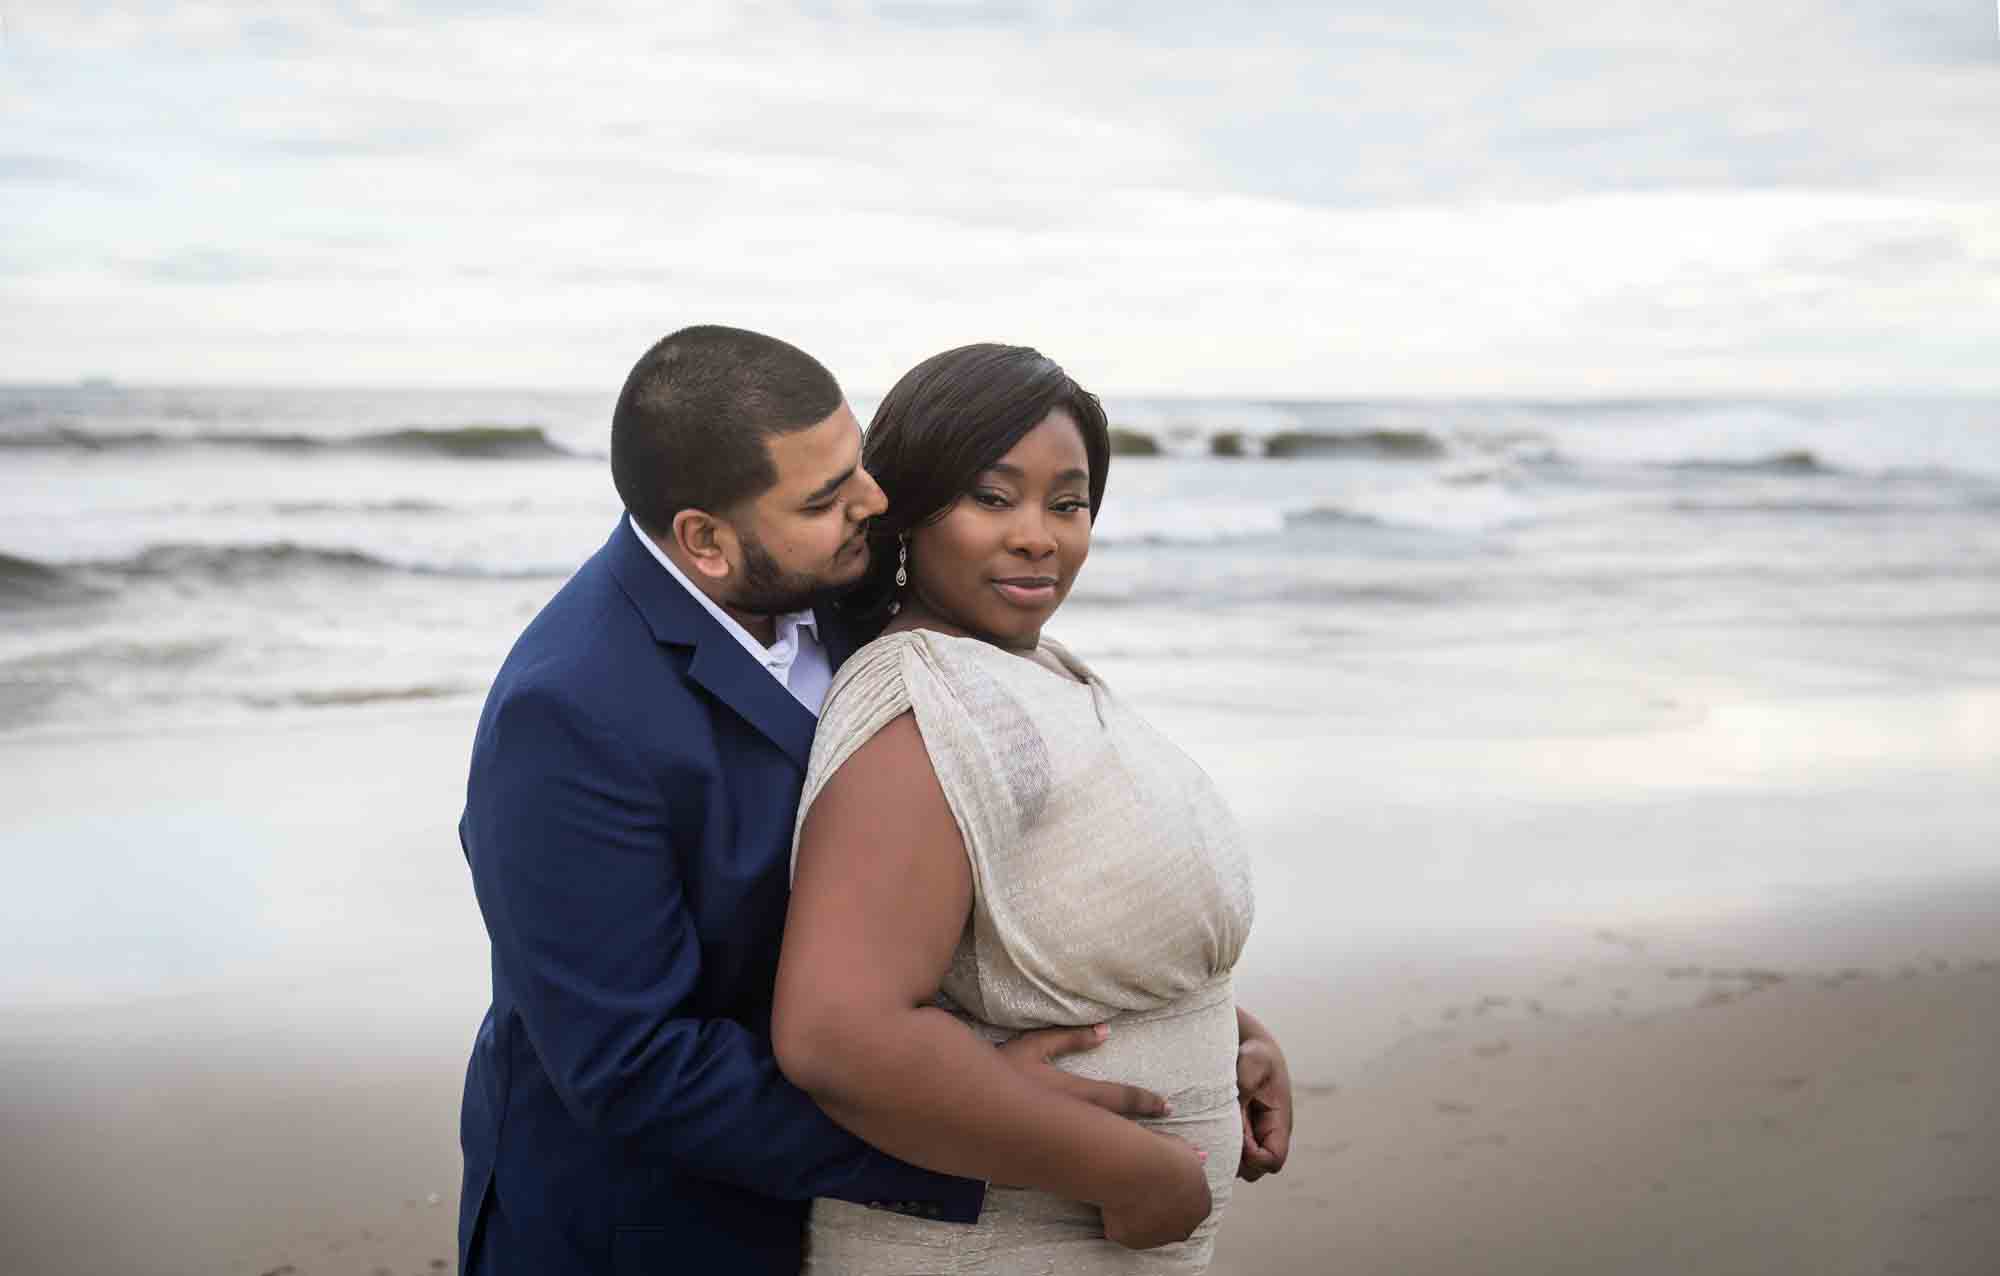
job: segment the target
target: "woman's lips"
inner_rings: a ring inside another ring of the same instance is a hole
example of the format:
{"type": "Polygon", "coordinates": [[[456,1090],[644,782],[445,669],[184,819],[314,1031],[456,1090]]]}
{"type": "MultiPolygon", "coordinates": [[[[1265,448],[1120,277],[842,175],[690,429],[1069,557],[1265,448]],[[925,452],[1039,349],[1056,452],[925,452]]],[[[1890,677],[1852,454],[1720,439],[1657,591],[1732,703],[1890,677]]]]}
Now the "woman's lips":
{"type": "Polygon", "coordinates": [[[1054,577],[1039,576],[997,579],[991,583],[1000,595],[1014,605],[1029,608],[1045,607],[1055,602],[1057,581],[1054,577]]]}

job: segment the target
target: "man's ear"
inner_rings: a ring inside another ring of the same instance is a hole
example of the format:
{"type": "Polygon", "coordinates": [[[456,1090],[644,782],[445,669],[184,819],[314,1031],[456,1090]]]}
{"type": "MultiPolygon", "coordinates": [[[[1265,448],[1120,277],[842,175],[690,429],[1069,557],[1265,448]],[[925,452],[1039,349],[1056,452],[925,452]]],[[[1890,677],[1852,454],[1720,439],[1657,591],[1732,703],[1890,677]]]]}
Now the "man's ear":
{"type": "Polygon", "coordinates": [[[706,512],[690,508],[676,513],[669,531],[669,537],[689,560],[697,571],[712,580],[721,581],[730,574],[738,548],[735,532],[727,523],[706,512]]]}

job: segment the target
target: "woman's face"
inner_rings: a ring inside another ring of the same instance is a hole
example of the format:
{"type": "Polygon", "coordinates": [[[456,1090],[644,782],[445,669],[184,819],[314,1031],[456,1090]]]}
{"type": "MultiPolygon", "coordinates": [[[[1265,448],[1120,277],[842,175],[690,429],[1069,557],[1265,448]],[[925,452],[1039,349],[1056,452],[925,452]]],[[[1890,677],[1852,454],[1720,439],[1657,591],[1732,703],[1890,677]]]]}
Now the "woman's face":
{"type": "Polygon", "coordinates": [[[939,520],[911,529],[909,541],[910,588],[930,613],[981,638],[1010,648],[1033,649],[1045,622],[1065,598],[1088,553],[1091,528],[1088,459],[1079,427],[1067,411],[1058,407],[1034,427],[1009,453],[981,474],[939,520]]]}

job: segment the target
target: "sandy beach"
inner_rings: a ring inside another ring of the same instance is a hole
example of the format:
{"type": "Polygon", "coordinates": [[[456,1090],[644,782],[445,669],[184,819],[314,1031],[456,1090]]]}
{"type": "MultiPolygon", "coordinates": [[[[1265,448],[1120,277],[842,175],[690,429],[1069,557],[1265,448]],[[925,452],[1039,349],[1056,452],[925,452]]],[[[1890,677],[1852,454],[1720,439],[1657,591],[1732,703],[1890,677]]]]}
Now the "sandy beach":
{"type": "Polygon", "coordinates": [[[1305,1082],[1300,1095],[1299,1138],[1285,1174],[1239,1193],[1214,1269],[1222,1276],[1274,1273],[1992,1273],[2000,1252],[2000,1108],[1991,1083],[2000,1059],[2000,962],[1936,959],[1926,965],[1694,969],[1661,952],[1644,952],[1544,971],[1542,998],[1497,992],[1437,1009],[1434,1022],[1336,1082],[1305,1082]],[[1634,1009],[1651,981],[1684,982],[1696,1004],[1634,1009]],[[1596,1007],[1552,1011],[1556,998],[1596,1007]]]}
{"type": "MultiPolygon", "coordinates": [[[[1218,1254],[1218,1273],[1533,1272],[1989,1272],[2000,1249],[2000,874],[1784,893],[1758,907],[1669,910],[1652,919],[1340,927],[1366,901],[1324,904],[1318,926],[1287,901],[1276,869],[1240,990],[1287,1042],[1300,1090],[1299,1135],[1286,1173],[1240,1192],[1218,1254]]],[[[461,707],[331,713],[312,731],[189,728],[142,737],[74,734],[0,743],[11,794],[4,841],[67,866],[36,899],[7,906],[20,949],[0,1021],[6,1270],[24,1273],[428,1273],[453,1266],[457,1099],[465,1046],[484,1004],[484,942],[452,835],[469,716],[461,707]]],[[[1277,764],[1237,736],[1217,775],[1248,805],[1277,764]]],[[[1593,798],[1574,809],[1599,837],[1644,818],[1593,798]]],[[[1492,826],[1466,796],[1429,808],[1448,841],[1454,821],[1492,826]]],[[[1255,805],[1251,828],[1274,842],[1304,811],[1255,805]]],[[[1686,814],[1727,831],[1731,798],[1711,792],[1686,814]]],[[[1918,787],[1934,796],[1978,775],[1930,767],[1918,787]]],[[[1464,740],[1439,740],[1423,760],[1444,775],[1464,740]]],[[[1361,783],[1368,751],[1333,740],[1361,783]]],[[[1171,730],[1198,730],[1197,717],[1162,709],[1171,730]]],[[[1406,739],[1384,774],[1425,751],[1406,739]]],[[[1960,803],[1936,826],[1971,829],[1960,803]]]]}
{"type": "MultiPolygon", "coordinates": [[[[775,0],[758,4],[0,3],[0,297],[0,1276],[452,1276],[457,1267],[461,1097],[494,961],[457,832],[481,704],[526,629],[594,554],[705,513],[732,568],[692,587],[754,611],[846,572],[853,522],[872,513],[878,558],[910,515],[896,613],[998,637],[994,598],[1087,664],[1103,724],[1131,709],[1200,764],[1240,821],[1256,905],[1233,988],[1286,1049],[1298,1124],[1284,1172],[1233,1192],[1212,1276],[2000,1276],[2000,44],[1986,3],[1088,5],[1067,0],[775,0]],[[1032,614],[1016,570],[1062,581],[1054,615],[1032,614]],[[892,512],[858,499],[873,468],[892,512]]],[[[591,901],[650,897],[587,879],[560,827],[644,825],[707,865],[647,905],[699,912],[702,1012],[744,1004],[731,978],[773,900],[726,843],[795,797],[699,781],[702,724],[625,672],[631,651],[598,604],[552,617],[514,668],[532,721],[542,688],[602,676],[665,752],[558,726],[524,747],[563,775],[521,827],[548,856],[480,851],[516,937],[570,971],[512,970],[502,1001],[554,1009],[503,1045],[505,1139],[523,1132],[519,1053],[581,1042],[583,1105],[649,1120],[624,1065],[698,1068],[725,1105],[733,1070],[670,1032],[598,1031],[628,985],[685,983],[684,925],[621,925],[591,901]],[[610,749],[659,766],[665,805],[575,761],[610,749]]],[[[701,620],[686,690],[720,712],[754,659],[701,620]]],[[[1223,845],[1212,804],[1138,786],[1163,848],[1223,845]]],[[[768,660],[766,735],[819,685],[810,650],[768,660]]],[[[1061,925],[1083,933],[1134,874],[1085,858],[1061,925]]],[[[1176,887],[1240,900],[1238,858],[1162,852],[1176,887]]],[[[1039,780],[1009,805],[1054,822],[1097,801],[1039,780]]],[[[600,1187],[611,1215],[644,1212],[661,1163],[600,1187]]],[[[1007,761],[1083,757],[1023,715],[1007,761]]],[[[511,1218],[536,1212],[510,1145],[499,1190],[511,1218]]],[[[1040,914],[1050,876],[1039,863],[1003,891],[1040,914]]],[[[578,1199],[576,1160],[553,1156],[547,1194],[578,1199]]],[[[1124,951],[1087,973],[1142,985],[1124,951]]],[[[740,1145],[794,1147],[771,1116],[740,1145]]]]}
{"type": "MultiPolygon", "coordinates": [[[[1286,1173],[1238,1192],[1214,1269],[1221,1276],[1267,1273],[1986,1273],[2000,1244],[2000,1107],[1991,1082],[2000,1064],[2000,962],[1938,957],[1926,965],[1691,969],[1625,935],[1562,960],[1514,964],[1485,980],[1436,954],[1357,972],[1337,986],[1250,975],[1243,991],[1289,1038],[1299,1078],[1299,1135],[1286,1173]],[[1352,1068],[1326,1068],[1345,1053],[1331,1019],[1429,1021],[1352,1068]]],[[[201,997],[105,1012],[6,1018],[8,1270],[22,1272],[428,1273],[453,1267],[458,1055],[442,1026],[459,1012],[383,1021],[363,1046],[326,1029],[364,1016],[369,992],[395,999],[397,988],[355,981],[344,1005],[317,997],[310,984],[277,985],[218,1004],[201,997]]],[[[2000,930],[2000,893],[1988,886],[1981,906],[1988,937],[2000,930]]],[[[1943,940],[1942,949],[1963,952],[1967,934],[1943,940]]]]}

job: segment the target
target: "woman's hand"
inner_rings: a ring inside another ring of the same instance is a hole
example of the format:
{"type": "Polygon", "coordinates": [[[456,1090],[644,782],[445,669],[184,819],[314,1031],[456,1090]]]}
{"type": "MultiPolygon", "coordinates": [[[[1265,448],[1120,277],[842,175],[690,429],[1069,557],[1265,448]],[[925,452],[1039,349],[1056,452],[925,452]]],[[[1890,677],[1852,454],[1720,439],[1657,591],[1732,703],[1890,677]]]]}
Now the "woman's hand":
{"type": "Polygon", "coordinates": [[[1144,1088],[1108,1081],[1095,1081],[1073,1075],[1053,1065],[1056,1057],[1096,1050],[1109,1036],[1108,1026],[1100,1024],[1075,1028],[1046,1028],[1023,1033],[999,1047],[1002,1057],[1021,1074],[1038,1085],[1078,1098],[1113,1113],[1130,1118],[1156,1118],[1168,1115],[1171,1107],[1161,1096],[1144,1088]]]}
{"type": "Polygon", "coordinates": [[[1288,1064],[1276,1040],[1252,1014],[1239,1008],[1239,1049],[1237,1057],[1237,1081],[1243,1136],[1238,1176],[1250,1182],[1281,1171],[1287,1158],[1293,1123],[1293,1096],[1288,1064]]]}
{"type": "MultiPolygon", "coordinates": [[[[912,714],[904,713],[879,730],[830,779],[805,816],[774,994],[772,1051],[785,1077],[813,1098],[829,1117],[884,1152],[930,1170],[1028,1187],[1105,1208],[1125,1244],[1156,1244],[1186,1236],[1205,1217],[1209,1203],[1196,1151],[1056,1087],[1074,1088],[1076,1081],[1046,1079],[1061,1042],[1036,1041],[1004,1055],[934,1004],[941,972],[947,970],[971,909],[973,880],[964,841],[912,714]]],[[[1122,1110],[1142,1101],[1120,1093],[1113,1103],[1122,1110]]]]}
{"type": "Polygon", "coordinates": [[[1129,1249],[1140,1250],[1185,1241],[1207,1217],[1213,1205],[1204,1166],[1207,1155],[1175,1136],[1160,1133],[1153,1136],[1159,1141],[1159,1155],[1153,1158],[1148,1172],[1127,1191],[1100,1206],[1106,1238],[1129,1249]]]}

